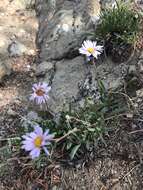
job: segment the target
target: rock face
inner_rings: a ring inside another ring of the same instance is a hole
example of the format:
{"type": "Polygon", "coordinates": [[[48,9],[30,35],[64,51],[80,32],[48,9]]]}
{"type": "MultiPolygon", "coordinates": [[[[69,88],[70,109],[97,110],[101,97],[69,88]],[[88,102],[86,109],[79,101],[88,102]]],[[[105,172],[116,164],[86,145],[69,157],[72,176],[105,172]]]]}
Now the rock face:
{"type": "Polygon", "coordinates": [[[83,58],[79,56],[75,58],[70,60],[62,60],[57,62],[56,65],[56,71],[55,76],[54,76],[52,81],[52,85],[51,102],[49,102],[52,109],[53,110],[56,112],[57,112],[62,109],[62,107],[66,105],[66,102],[71,102],[73,98],[77,96],[79,90],[78,87],[78,83],[84,79],[84,73],[83,58]]]}
{"type": "Polygon", "coordinates": [[[91,24],[92,26],[92,20],[98,16],[100,12],[100,3],[96,0],[89,1],[87,0],[78,0],[74,1],[62,0],[57,1],[53,0],[37,0],[36,6],[37,8],[37,12],[40,17],[39,22],[39,30],[37,39],[37,43],[41,51],[40,54],[40,59],[46,59],[59,60],[63,58],[72,58],[78,55],[78,48],[81,44],[87,33],[92,29],[91,24]]]}
{"type": "Polygon", "coordinates": [[[8,51],[10,56],[12,57],[21,56],[25,53],[27,53],[27,49],[26,46],[19,42],[15,42],[15,41],[11,43],[8,47],[8,51]]]}
{"type": "Polygon", "coordinates": [[[99,14],[100,10],[100,6],[98,1],[96,0],[92,0],[89,4],[89,1],[85,0],[72,1],[64,0],[54,1],[48,0],[50,1],[44,0],[38,0],[37,2],[38,14],[42,15],[44,16],[40,16],[40,24],[37,43],[38,43],[39,47],[41,50],[40,57],[42,60],[46,58],[47,59],[54,59],[59,60],[63,58],[72,58],[78,55],[78,48],[81,43],[85,37],[85,32],[89,31],[92,27],[91,28],[92,23],[92,19],[97,17],[99,14]]]}
{"type": "Polygon", "coordinates": [[[61,0],[57,1],[53,0],[37,0],[36,3],[37,14],[39,18],[39,31],[37,37],[37,44],[40,51],[39,56],[39,64],[37,67],[37,76],[42,76],[41,80],[44,80],[50,83],[52,87],[51,96],[51,100],[49,103],[54,111],[57,112],[62,109],[64,103],[71,101],[71,99],[76,97],[79,92],[78,84],[83,81],[84,81],[86,73],[86,68],[83,57],[79,55],[78,50],[82,43],[82,42],[86,37],[86,33],[92,31],[95,26],[96,21],[100,12],[100,3],[96,0],[90,0],[92,1],[84,0],[75,0],[77,1],[61,0]]]}
{"type": "Polygon", "coordinates": [[[10,65],[5,63],[1,61],[0,62],[0,83],[2,81],[3,77],[10,74],[11,72],[11,66],[10,65]]]}
{"type": "Polygon", "coordinates": [[[39,57],[37,67],[37,76],[39,76],[40,80],[48,82],[52,88],[50,96],[49,104],[51,108],[55,113],[62,109],[65,103],[73,101],[82,101],[84,96],[96,91],[97,87],[97,79],[102,80],[105,85],[106,89],[115,89],[122,85],[124,77],[127,73],[129,65],[123,64],[117,65],[108,60],[103,60],[99,59],[96,64],[96,66],[87,64],[84,59],[83,56],[79,55],[78,49],[81,45],[83,40],[87,38],[87,32],[93,31],[96,27],[98,21],[98,17],[100,12],[100,5],[98,0],[77,0],[73,1],[65,0],[36,0],[36,7],[37,15],[39,19],[39,30],[37,36],[37,45],[39,49],[39,57]]]}
{"type": "Polygon", "coordinates": [[[12,1],[14,5],[19,9],[23,9],[23,10],[27,8],[32,8],[30,7],[34,6],[34,0],[11,0],[11,3],[12,1]]]}

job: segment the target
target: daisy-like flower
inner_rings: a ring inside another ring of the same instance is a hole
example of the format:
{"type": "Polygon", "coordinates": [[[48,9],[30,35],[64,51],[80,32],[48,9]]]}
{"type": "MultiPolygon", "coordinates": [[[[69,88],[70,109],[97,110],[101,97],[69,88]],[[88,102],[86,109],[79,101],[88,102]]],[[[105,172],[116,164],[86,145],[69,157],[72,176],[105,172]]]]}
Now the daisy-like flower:
{"type": "Polygon", "coordinates": [[[99,57],[97,56],[101,54],[103,50],[103,46],[97,45],[97,43],[98,42],[94,41],[87,40],[83,42],[82,46],[79,50],[80,53],[86,55],[89,59],[92,58],[96,58],[96,59],[99,57]]]}
{"type": "Polygon", "coordinates": [[[42,149],[44,150],[47,155],[49,155],[49,152],[47,148],[45,147],[50,144],[52,144],[49,142],[53,139],[54,135],[50,134],[49,135],[49,130],[45,130],[47,131],[43,132],[42,128],[37,125],[35,126],[34,127],[34,131],[30,133],[26,133],[28,134],[22,136],[22,137],[24,140],[22,142],[22,149],[25,149],[26,151],[30,151],[30,155],[32,159],[39,157],[41,150],[42,149]]]}
{"type": "Polygon", "coordinates": [[[31,95],[30,100],[34,101],[38,104],[41,104],[46,103],[47,99],[49,99],[49,98],[48,94],[51,89],[50,85],[49,87],[48,84],[43,82],[43,83],[38,82],[40,83],[36,84],[33,84],[32,88],[33,92],[31,95]]]}

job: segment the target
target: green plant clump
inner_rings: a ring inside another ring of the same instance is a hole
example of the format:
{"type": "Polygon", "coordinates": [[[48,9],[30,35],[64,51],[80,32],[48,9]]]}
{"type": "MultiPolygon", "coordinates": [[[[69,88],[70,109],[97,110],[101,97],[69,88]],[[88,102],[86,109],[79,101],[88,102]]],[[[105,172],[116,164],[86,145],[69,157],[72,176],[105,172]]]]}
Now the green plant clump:
{"type": "Polygon", "coordinates": [[[98,26],[96,33],[96,35],[102,39],[107,40],[110,38],[116,43],[120,43],[122,42],[129,43],[133,44],[137,35],[139,31],[139,14],[136,12],[130,9],[128,5],[124,3],[117,3],[117,7],[113,7],[112,9],[109,8],[102,11],[100,16],[101,22],[98,26]]]}
{"type": "Polygon", "coordinates": [[[93,147],[100,141],[104,141],[104,134],[108,132],[119,124],[119,115],[127,111],[128,107],[125,103],[124,98],[122,98],[117,94],[112,93],[106,91],[102,83],[99,84],[100,99],[95,103],[92,98],[87,98],[84,107],[77,110],[71,109],[67,112],[62,111],[61,115],[60,120],[57,124],[52,122],[48,120],[42,122],[42,125],[49,129],[51,133],[55,133],[55,140],[54,138],[56,148],[52,151],[55,152],[54,150],[60,150],[60,155],[69,156],[72,160],[75,156],[79,156],[88,151],[92,151],[93,147]]]}
{"type": "Polygon", "coordinates": [[[133,53],[135,43],[137,40],[138,35],[140,30],[140,14],[131,9],[130,6],[124,3],[117,3],[116,2],[117,6],[112,8],[107,8],[101,12],[99,26],[98,24],[95,34],[97,39],[98,38],[104,41],[104,45],[105,51],[108,56],[110,56],[113,61],[114,62],[118,62],[118,63],[127,61],[131,56],[133,53]]]}

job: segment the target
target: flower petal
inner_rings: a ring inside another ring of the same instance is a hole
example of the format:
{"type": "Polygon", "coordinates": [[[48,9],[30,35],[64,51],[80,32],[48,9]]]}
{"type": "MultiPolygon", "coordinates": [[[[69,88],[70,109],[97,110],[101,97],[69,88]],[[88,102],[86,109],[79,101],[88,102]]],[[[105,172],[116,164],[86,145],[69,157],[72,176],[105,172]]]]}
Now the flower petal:
{"type": "Polygon", "coordinates": [[[30,97],[29,99],[32,101],[34,101],[35,99],[36,104],[41,104],[46,103],[46,100],[50,98],[49,97],[48,94],[51,89],[50,85],[49,87],[47,83],[43,82],[44,83],[40,82],[37,84],[33,84],[32,88],[33,92],[30,97]],[[44,92],[43,95],[39,95],[37,94],[37,90],[39,90],[40,92],[41,88],[44,92]]]}
{"type": "Polygon", "coordinates": [[[49,152],[47,148],[45,147],[43,147],[44,151],[45,151],[46,155],[49,155],[49,152]]]}
{"type": "Polygon", "coordinates": [[[26,144],[22,145],[22,147],[20,148],[27,150],[25,151],[30,151],[34,149],[35,148],[34,144],[27,142],[26,144]]]}
{"type": "Polygon", "coordinates": [[[29,132],[29,136],[33,139],[34,139],[38,136],[37,135],[35,132],[31,132],[30,134],[29,132]]]}
{"type": "Polygon", "coordinates": [[[90,56],[92,54],[90,53],[85,49],[85,50],[82,48],[80,48],[79,51],[81,54],[86,54],[84,55],[90,56]]]}
{"type": "Polygon", "coordinates": [[[47,136],[49,133],[49,129],[48,129],[44,132],[44,136],[47,136]]]}
{"type": "Polygon", "coordinates": [[[36,131],[34,131],[37,135],[41,135],[39,136],[43,135],[43,130],[40,126],[36,125],[35,127],[34,125],[34,130],[36,131]]]}
{"type": "Polygon", "coordinates": [[[79,48],[79,53],[86,55],[88,57],[92,56],[91,55],[96,58],[99,56],[97,55],[100,55],[103,50],[103,46],[98,45],[100,46],[98,46],[96,41],[85,40],[83,43],[81,48],[79,48]],[[90,53],[88,49],[90,48],[94,49],[94,51],[90,53]]]}
{"type": "Polygon", "coordinates": [[[30,153],[30,155],[32,158],[33,159],[34,159],[40,156],[40,149],[38,148],[34,148],[30,153]]]}
{"type": "Polygon", "coordinates": [[[53,136],[55,135],[51,134],[44,137],[45,140],[49,140],[49,141],[53,139],[55,137],[53,136]]]}
{"type": "Polygon", "coordinates": [[[101,53],[103,50],[103,46],[96,46],[96,50],[100,51],[101,53]]]}

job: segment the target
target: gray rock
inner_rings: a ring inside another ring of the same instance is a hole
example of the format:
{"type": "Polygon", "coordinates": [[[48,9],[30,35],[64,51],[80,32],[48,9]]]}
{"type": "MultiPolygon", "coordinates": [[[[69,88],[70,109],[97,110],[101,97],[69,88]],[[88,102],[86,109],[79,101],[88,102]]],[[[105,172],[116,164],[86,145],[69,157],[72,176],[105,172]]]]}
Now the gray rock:
{"type": "Polygon", "coordinates": [[[143,51],[142,51],[140,56],[139,59],[143,59],[143,51]]]}
{"type": "Polygon", "coordinates": [[[97,65],[96,72],[96,79],[100,80],[102,81],[104,85],[107,90],[111,89],[114,90],[118,88],[123,84],[123,80],[127,73],[128,67],[128,65],[127,65],[123,63],[124,64],[119,64],[119,65],[114,63],[110,60],[107,60],[106,58],[105,62],[104,62],[98,66],[97,65]]]}
{"type": "Polygon", "coordinates": [[[41,119],[35,111],[29,111],[26,116],[24,116],[21,120],[21,126],[25,128],[27,130],[30,124],[32,126],[38,122],[42,121],[41,120],[41,119]]]}
{"type": "Polygon", "coordinates": [[[11,116],[16,116],[18,114],[10,108],[9,108],[7,112],[8,115],[11,116]]]}
{"type": "Polygon", "coordinates": [[[54,69],[54,64],[51,62],[47,62],[45,61],[41,63],[37,66],[36,72],[36,76],[43,76],[47,73],[52,72],[50,71],[54,69]]]}
{"type": "Polygon", "coordinates": [[[10,56],[13,57],[20,56],[26,53],[27,51],[27,49],[25,45],[17,41],[18,42],[15,41],[11,43],[8,47],[8,51],[10,56]]]}
{"type": "Polygon", "coordinates": [[[101,0],[101,4],[102,8],[106,8],[104,7],[109,8],[116,6],[116,0],[101,0]]]}
{"type": "Polygon", "coordinates": [[[61,0],[57,1],[53,0],[37,0],[36,5],[37,15],[39,15],[39,29],[37,37],[37,44],[40,51],[39,57],[41,64],[37,66],[37,76],[44,75],[44,79],[41,79],[48,82],[50,81],[52,88],[50,96],[51,96],[51,100],[49,102],[53,111],[56,112],[63,109],[64,105],[65,104],[75,98],[79,92],[78,83],[82,81],[85,77],[85,69],[84,62],[83,58],[79,56],[78,48],[81,46],[82,42],[85,37],[87,32],[93,30],[96,25],[100,11],[100,3],[96,0],[81,0],[75,1],[61,0]],[[53,61],[55,61],[55,69],[53,72],[53,61]]]}
{"type": "Polygon", "coordinates": [[[136,75],[137,74],[137,70],[135,65],[130,65],[128,69],[128,74],[131,75],[136,75]]]}
{"type": "Polygon", "coordinates": [[[137,97],[138,97],[142,98],[143,96],[143,88],[140,89],[136,91],[137,97]]]}
{"type": "Polygon", "coordinates": [[[50,106],[53,111],[56,112],[57,112],[63,109],[64,105],[65,104],[71,102],[72,98],[77,96],[79,90],[78,85],[79,82],[83,80],[84,76],[84,70],[83,59],[82,57],[78,57],[71,60],[63,60],[56,63],[56,70],[55,75],[52,81],[52,89],[50,95],[51,99],[49,101],[50,106]]]}
{"type": "MultiPolygon", "coordinates": [[[[50,95],[50,99],[48,103],[51,109],[56,113],[60,111],[64,108],[68,108],[68,103],[76,101],[82,102],[82,99],[87,95],[95,96],[93,97],[97,100],[99,96],[99,92],[97,92],[97,80],[94,79],[102,80],[103,83],[106,89],[109,90],[111,89],[114,90],[118,88],[123,85],[124,80],[123,80],[127,73],[128,67],[126,64],[115,65],[115,64],[111,62],[105,63],[105,62],[99,65],[97,65],[96,70],[93,65],[92,65],[87,68],[87,66],[84,62],[83,57],[80,56],[73,59],[67,60],[63,60],[56,62],[56,70],[51,84],[52,88],[50,95]],[[92,77],[91,81],[90,81],[89,77],[92,77]],[[91,76],[89,76],[90,74],[91,72],[91,76]]],[[[48,79],[47,78],[46,76],[44,80],[48,79]]]]}
{"type": "Polygon", "coordinates": [[[11,72],[11,65],[5,62],[4,64],[1,60],[0,62],[0,83],[2,81],[3,77],[10,74],[11,72]]]}
{"type": "Polygon", "coordinates": [[[143,7],[143,1],[141,0],[135,0],[135,2],[141,10],[140,12],[142,13],[143,7]]]}
{"type": "Polygon", "coordinates": [[[27,115],[27,119],[31,121],[40,121],[41,120],[36,112],[32,111],[29,111],[27,115]]]}
{"type": "Polygon", "coordinates": [[[35,0],[12,0],[11,3],[12,5],[17,7],[17,9],[20,9],[24,10],[24,9],[32,7],[35,3],[35,0]]]}
{"type": "Polygon", "coordinates": [[[53,190],[63,190],[63,188],[62,187],[54,186],[50,189],[53,190]]]}
{"type": "Polygon", "coordinates": [[[49,59],[49,60],[53,59],[54,60],[59,60],[63,58],[75,58],[78,54],[78,49],[86,35],[87,32],[93,30],[94,26],[92,21],[93,17],[97,17],[100,12],[100,5],[98,1],[94,0],[89,1],[87,0],[70,1],[66,0],[62,0],[57,2],[50,0],[37,0],[36,4],[37,10],[37,14],[40,15],[39,24],[39,29],[37,39],[37,43],[40,49],[40,57],[42,61],[49,59]]]}
{"type": "Polygon", "coordinates": [[[137,63],[139,71],[139,72],[143,74],[143,59],[139,60],[138,65],[137,63]]]}

